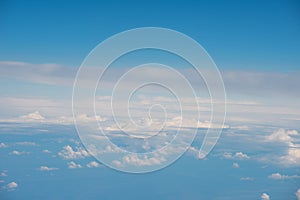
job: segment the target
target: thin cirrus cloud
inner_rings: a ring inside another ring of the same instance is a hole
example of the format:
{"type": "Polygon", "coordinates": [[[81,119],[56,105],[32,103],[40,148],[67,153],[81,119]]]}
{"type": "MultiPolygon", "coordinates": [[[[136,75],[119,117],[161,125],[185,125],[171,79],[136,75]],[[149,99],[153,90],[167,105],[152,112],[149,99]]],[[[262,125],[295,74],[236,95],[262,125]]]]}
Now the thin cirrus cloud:
{"type": "MultiPolygon", "coordinates": [[[[259,96],[266,96],[273,95],[281,97],[284,96],[299,97],[300,92],[300,88],[295,86],[298,84],[298,79],[300,72],[273,72],[251,71],[225,70],[221,72],[226,88],[230,94],[236,93],[239,94],[259,96]]],[[[76,74],[78,68],[65,66],[58,64],[36,64],[23,62],[9,61],[0,61],[0,77],[18,79],[35,83],[54,85],[65,85],[72,86],[75,78],[76,74]]],[[[119,70],[121,69],[111,69],[113,72],[109,74],[125,73],[126,69],[119,70]]],[[[185,74],[191,74],[194,72],[184,72],[188,69],[183,68],[181,71],[185,74]]],[[[111,78],[107,78],[108,84],[111,78]]],[[[142,78],[144,74],[139,77],[142,78]]]]}
{"type": "Polygon", "coordinates": [[[57,168],[45,166],[42,166],[38,169],[41,171],[54,171],[59,169],[57,168]]]}

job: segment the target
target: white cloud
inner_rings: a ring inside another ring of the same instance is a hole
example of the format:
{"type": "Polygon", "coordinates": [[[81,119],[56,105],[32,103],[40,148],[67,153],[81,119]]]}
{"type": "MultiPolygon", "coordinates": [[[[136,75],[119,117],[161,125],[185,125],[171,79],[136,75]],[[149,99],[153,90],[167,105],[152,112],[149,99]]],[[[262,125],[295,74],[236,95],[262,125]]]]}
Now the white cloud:
{"type": "Polygon", "coordinates": [[[287,175],[283,175],[279,173],[275,173],[271,174],[268,178],[277,180],[292,179],[299,179],[300,177],[299,175],[290,175],[292,176],[287,175]]]}
{"type": "Polygon", "coordinates": [[[69,169],[73,169],[82,168],[82,166],[81,165],[76,163],[73,161],[69,162],[68,163],[68,167],[69,169]]]}
{"type": "Polygon", "coordinates": [[[240,167],[238,163],[233,163],[233,167],[235,168],[239,168],[240,167]]]}
{"type": "Polygon", "coordinates": [[[239,179],[242,181],[253,181],[255,179],[252,177],[243,177],[239,179]]]}
{"type": "Polygon", "coordinates": [[[225,157],[227,159],[234,159],[243,160],[250,159],[250,157],[246,154],[242,152],[237,152],[234,154],[233,154],[229,152],[225,152],[223,155],[223,157],[225,157]]]}
{"type": "Polygon", "coordinates": [[[23,141],[25,142],[17,142],[16,145],[27,146],[37,146],[37,144],[33,142],[23,141]]]}
{"type": "Polygon", "coordinates": [[[38,169],[41,171],[51,171],[58,170],[58,168],[54,168],[45,166],[42,166],[38,169]]]}
{"type": "Polygon", "coordinates": [[[88,168],[96,168],[100,166],[100,164],[98,162],[94,161],[91,162],[86,165],[88,168]]]}
{"type": "MultiPolygon", "coordinates": [[[[266,141],[268,142],[279,143],[283,145],[286,149],[285,153],[282,155],[278,155],[274,156],[270,162],[275,162],[273,163],[279,164],[286,167],[295,166],[300,166],[300,148],[294,143],[296,142],[295,137],[296,135],[296,137],[300,135],[296,130],[289,130],[279,129],[272,134],[266,137],[266,141]]],[[[268,161],[271,159],[265,158],[263,159],[268,161]]]]}
{"type": "Polygon", "coordinates": [[[79,159],[87,157],[91,156],[90,155],[86,150],[81,147],[77,147],[76,150],[72,150],[74,149],[70,146],[68,145],[63,147],[63,150],[58,153],[59,156],[65,159],[79,159]]]}
{"type": "Polygon", "coordinates": [[[270,196],[266,193],[263,193],[261,196],[261,200],[270,200],[270,196]]]}
{"type": "Polygon", "coordinates": [[[52,153],[52,152],[46,149],[41,152],[45,153],[49,153],[48,154],[52,153]]]}
{"type": "Polygon", "coordinates": [[[6,144],[1,142],[0,144],[0,148],[4,148],[8,147],[6,144]]]}
{"type": "Polygon", "coordinates": [[[300,200],[300,187],[295,194],[296,194],[297,200],[300,200]]]}
{"type": "Polygon", "coordinates": [[[15,182],[11,182],[5,186],[6,189],[10,191],[11,191],[15,190],[18,186],[19,185],[15,182]]]}
{"type": "Polygon", "coordinates": [[[143,157],[139,157],[139,156],[135,154],[131,154],[123,157],[122,161],[114,160],[112,163],[117,166],[128,165],[141,166],[145,166],[158,165],[165,161],[165,158],[163,157],[154,156],[150,158],[145,155],[143,157]]]}
{"type": "Polygon", "coordinates": [[[295,130],[287,130],[287,131],[283,129],[279,129],[272,134],[266,137],[266,140],[269,142],[278,142],[283,143],[289,146],[289,147],[293,147],[295,146],[293,142],[294,140],[292,136],[296,136],[299,135],[297,131],[295,130]]]}
{"type": "Polygon", "coordinates": [[[1,178],[2,177],[6,177],[7,175],[5,171],[4,171],[0,173],[1,178]]]}
{"type": "Polygon", "coordinates": [[[11,155],[15,155],[19,156],[20,155],[29,154],[29,152],[22,151],[21,153],[21,151],[13,150],[14,151],[10,152],[11,155]]]}
{"type": "Polygon", "coordinates": [[[45,117],[40,114],[39,111],[35,111],[35,112],[30,113],[26,115],[21,116],[20,119],[24,120],[25,121],[36,121],[43,122],[45,119],[45,117]]]}

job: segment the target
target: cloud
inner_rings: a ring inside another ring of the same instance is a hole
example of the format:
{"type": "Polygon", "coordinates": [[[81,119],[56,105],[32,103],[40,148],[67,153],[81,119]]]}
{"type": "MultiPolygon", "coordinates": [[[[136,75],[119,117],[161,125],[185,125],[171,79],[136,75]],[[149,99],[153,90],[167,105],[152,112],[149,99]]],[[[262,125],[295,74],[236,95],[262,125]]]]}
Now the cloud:
{"type": "Polygon", "coordinates": [[[242,181],[253,181],[255,179],[252,177],[243,177],[239,179],[242,181]]]}
{"type": "Polygon", "coordinates": [[[234,154],[233,154],[229,152],[225,152],[223,155],[223,157],[225,157],[227,159],[232,159],[243,160],[250,159],[250,157],[246,154],[242,152],[237,152],[234,154]]]}
{"type": "Polygon", "coordinates": [[[156,156],[150,157],[150,158],[145,155],[142,158],[140,157],[136,154],[131,154],[123,157],[122,161],[115,160],[111,163],[117,166],[129,165],[138,166],[147,166],[158,165],[165,161],[165,158],[161,156],[160,157],[156,156]]]}
{"type": "Polygon", "coordinates": [[[53,168],[45,166],[42,166],[38,169],[41,171],[51,171],[58,170],[58,168],[53,168]]]}
{"type": "Polygon", "coordinates": [[[77,164],[73,161],[69,162],[68,163],[68,168],[70,169],[74,169],[81,168],[83,167],[79,164],[77,164]]]}
{"type": "Polygon", "coordinates": [[[100,164],[98,162],[94,161],[91,162],[86,165],[88,168],[96,168],[100,166],[100,164]]]}
{"type": "MultiPolygon", "coordinates": [[[[300,134],[295,130],[289,130],[279,129],[270,135],[265,137],[266,141],[266,142],[273,143],[278,143],[282,145],[282,147],[286,148],[286,152],[282,155],[278,155],[274,156],[270,162],[274,162],[275,159],[275,163],[282,165],[286,167],[295,166],[300,166],[300,148],[294,143],[296,142],[295,137],[298,137],[300,134]]],[[[268,161],[271,159],[265,158],[264,159],[268,161]]]]}
{"type": "Polygon", "coordinates": [[[72,85],[74,80],[77,69],[72,67],[68,67],[61,65],[52,63],[40,64],[36,64],[23,62],[9,61],[0,61],[0,77],[10,78],[28,81],[35,83],[54,85],[72,85]]]}
{"type": "Polygon", "coordinates": [[[1,178],[2,177],[6,177],[7,175],[6,171],[4,171],[0,173],[1,178]]]}
{"type": "Polygon", "coordinates": [[[300,187],[295,194],[296,194],[297,200],[300,200],[300,187]]]}
{"type": "Polygon", "coordinates": [[[282,175],[279,173],[275,173],[271,174],[268,178],[278,180],[293,179],[299,179],[300,177],[299,175],[291,175],[293,176],[286,175],[282,175]]]}
{"type": "Polygon", "coordinates": [[[266,193],[263,193],[261,196],[261,200],[270,200],[270,196],[266,193]]]}
{"type": "Polygon", "coordinates": [[[293,142],[294,140],[292,136],[297,136],[299,135],[297,131],[295,130],[291,130],[279,129],[272,134],[266,137],[266,140],[269,142],[278,142],[283,143],[289,146],[289,147],[293,147],[295,146],[293,142]]]}
{"type": "Polygon", "coordinates": [[[6,144],[1,142],[0,144],[0,148],[4,148],[8,147],[6,144]]]}
{"type": "Polygon", "coordinates": [[[41,121],[45,120],[45,117],[40,114],[39,111],[35,111],[35,112],[30,113],[26,115],[21,116],[20,118],[24,120],[25,121],[41,121]]]}
{"type": "Polygon", "coordinates": [[[90,155],[88,152],[81,147],[77,147],[76,150],[72,150],[74,149],[70,146],[69,145],[65,146],[64,146],[62,151],[59,152],[58,155],[63,158],[66,159],[70,160],[71,159],[79,159],[87,157],[91,156],[90,155]]]}
{"type": "Polygon", "coordinates": [[[8,191],[12,191],[16,189],[18,186],[19,185],[15,182],[10,182],[10,183],[5,186],[5,187],[8,191]]]}
{"type": "Polygon", "coordinates": [[[29,152],[22,151],[22,152],[16,150],[12,150],[14,151],[10,152],[11,155],[16,155],[17,156],[27,154],[29,154],[29,152]]]}
{"type": "Polygon", "coordinates": [[[33,142],[29,142],[26,141],[22,142],[17,142],[16,145],[27,146],[37,146],[37,144],[33,142]]]}
{"type": "Polygon", "coordinates": [[[46,149],[41,152],[45,153],[49,153],[48,154],[52,153],[52,152],[46,149]]]}
{"type": "Polygon", "coordinates": [[[235,168],[239,168],[240,167],[238,163],[233,163],[233,167],[235,168]]]}

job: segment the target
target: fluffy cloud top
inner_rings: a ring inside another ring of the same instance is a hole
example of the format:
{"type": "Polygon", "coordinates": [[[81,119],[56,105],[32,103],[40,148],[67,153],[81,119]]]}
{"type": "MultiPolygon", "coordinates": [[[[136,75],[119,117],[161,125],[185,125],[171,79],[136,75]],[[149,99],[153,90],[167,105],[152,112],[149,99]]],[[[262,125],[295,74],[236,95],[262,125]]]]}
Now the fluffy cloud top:
{"type": "Polygon", "coordinates": [[[297,200],[300,200],[300,188],[299,188],[296,193],[297,200]]]}
{"type": "Polygon", "coordinates": [[[73,161],[69,162],[68,163],[68,167],[69,169],[73,169],[82,168],[82,166],[81,165],[76,163],[73,161]]]}
{"type": "Polygon", "coordinates": [[[270,200],[270,196],[266,193],[263,193],[261,196],[261,200],[270,200]]]}
{"type": "Polygon", "coordinates": [[[6,185],[6,189],[10,191],[15,190],[18,186],[19,185],[15,182],[12,182],[6,185]]]}
{"type": "Polygon", "coordinates": [[[79,159],[84,158],[90,156],[90,154],[84,149],[80,147],[79,146],[76,150],[72,150],[74,149],[70,146],[68,145],[62,148],[64,149],[58,153],[59,156],[65,159],[79,159]]]}
{"type": "Polygon", "coordinates": [[[41,121],[45,120],[45,117],[42,116],[39,112],[40,111],[36,111],[32,113],[30,113],[28,114],[20,117],[20,118],[25,120],[26,121],[41,121]]]}
{"type": "Polygon", "coordinates": [[[272,142],[279,142],[287,144],[289,147],[293,147],[295,146],[293,142],[294,140],[292,136],[294,136],[298,135],[298,132],[295,130],[287,130],[287,131],[283,129],[278,129],[280,130],[276,131],[272,134],[266,137],[266,140],[272,142]]]}
{"type": "Polygon", "coordinates": [[[222,155],[227,159],[234,159],[243,160],[250,159],[250,157],[246,154],[242,152],[237,152],[234,154],[233,154],[229,152],[226,152],[222,155]]]}
{"type": "Polygon", "coordinates": [[[284,155],[280,155],[276,157],[276,163],[278,163],[282,165],[287,167],[292,166],[300,166],[300,148],[295,145],[295,136],[299,136],[299,133],[295,130],[290,130],[278,129],[280,130],[276,131],[272,134],[266,137],[266,142],[271,142],[283,144],[286,148],[287,149],[285,154],[284,155]]]}
{"type": "Polygon", "coordinates": [[[86,165],[88,168],[96,168],[100,166],[100,164],[98,162],[94,161],[91,162],[86,165]]]}
{"type": "Polygon", "coordinates": [[[0,148],[6,148],[8,146],[6,144],[1,142],[0,144],[0,148]]]}

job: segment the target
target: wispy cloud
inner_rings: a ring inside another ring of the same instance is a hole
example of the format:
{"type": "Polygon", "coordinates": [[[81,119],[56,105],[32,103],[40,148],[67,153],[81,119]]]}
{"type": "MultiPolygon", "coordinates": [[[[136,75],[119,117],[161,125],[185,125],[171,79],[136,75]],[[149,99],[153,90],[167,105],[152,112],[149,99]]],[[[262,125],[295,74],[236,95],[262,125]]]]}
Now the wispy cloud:
{"type": "Polygon", "coordinates": [[[58,170],[58,168],[51,167],[43,166],[42,166],[38,169],[41,171],[51,171],[58,170]]]}

